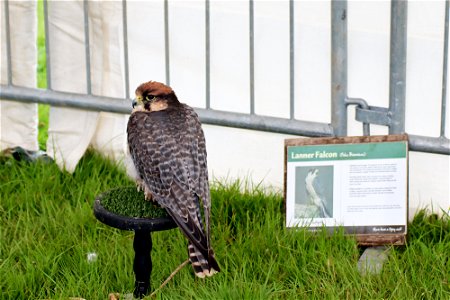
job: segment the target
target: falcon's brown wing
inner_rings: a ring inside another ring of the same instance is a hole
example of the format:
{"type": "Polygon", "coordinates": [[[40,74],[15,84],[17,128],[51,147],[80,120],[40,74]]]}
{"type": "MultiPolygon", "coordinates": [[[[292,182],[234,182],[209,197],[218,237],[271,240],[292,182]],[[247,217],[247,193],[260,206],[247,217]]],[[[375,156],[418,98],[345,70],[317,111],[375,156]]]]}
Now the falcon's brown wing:
{"type": "Polygon", "coordinates": [[[192,109],[185,105],[181,105],[175,109],[172,108],[155,112],[135,112],[130,117],[128,125],[128,142],[131,155],[137,171],[157,202],[165,208],[188,238],[206,258],[210,249],[209,237],[210,199],[207,172],[205,140],[198,117],[192,109]],[[206,226],[206,233],[204,232],[201,217],[199,196],[203,202],[206,226]]]}

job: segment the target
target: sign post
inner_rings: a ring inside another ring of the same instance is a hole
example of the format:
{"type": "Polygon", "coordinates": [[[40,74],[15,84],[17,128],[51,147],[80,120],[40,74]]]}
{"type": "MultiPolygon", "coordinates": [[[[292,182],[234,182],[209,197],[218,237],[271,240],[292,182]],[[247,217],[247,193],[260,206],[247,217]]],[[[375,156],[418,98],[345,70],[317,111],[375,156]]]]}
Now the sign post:
{"type": "Polygon", "coordinates": [[[285,141],[285,193],[286,227],[305,227],[312,231],[322,230],[323,226],[331,233],[339,227],[344,229],[346,234],[354,235],[360,245],[380,245],[391,244],[400,245],[404,244],[407,231],[408,191],[408,144],[406,135],[391,135],[385,136],[322,138],[309,138],[289,139],[285,141]]]}

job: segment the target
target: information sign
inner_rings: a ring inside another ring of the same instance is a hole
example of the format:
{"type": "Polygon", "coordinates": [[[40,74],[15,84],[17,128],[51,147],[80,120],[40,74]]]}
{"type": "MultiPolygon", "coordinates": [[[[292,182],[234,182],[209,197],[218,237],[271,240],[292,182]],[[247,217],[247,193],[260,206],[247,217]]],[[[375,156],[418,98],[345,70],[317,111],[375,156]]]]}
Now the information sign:
{"type": "Polygon", "coordinates": [[[340,227],[348,234],[355,235],[360,244],[370,245],[391,244],[404,244],[407,229],[408,153],[407,135],[390,135],[385,136],[330,138],[311,138],[289,139],[285,141],[285,202],[287,227],[306,227],[312,231],[322,230],[325,226],[330,232],[340,227]]]}

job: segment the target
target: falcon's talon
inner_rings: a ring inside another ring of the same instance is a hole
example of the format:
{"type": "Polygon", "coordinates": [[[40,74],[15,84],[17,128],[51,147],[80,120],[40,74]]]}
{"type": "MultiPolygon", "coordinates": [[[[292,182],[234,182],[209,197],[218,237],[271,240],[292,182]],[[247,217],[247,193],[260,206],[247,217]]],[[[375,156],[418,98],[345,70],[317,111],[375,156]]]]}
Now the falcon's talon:
{"type": "Polygon", "coordinates": [[[149,201],[153,201],[154,203],[153,197],[151,193],[147,193],[146,191],[145,196],[145,200],[149,201]]]}

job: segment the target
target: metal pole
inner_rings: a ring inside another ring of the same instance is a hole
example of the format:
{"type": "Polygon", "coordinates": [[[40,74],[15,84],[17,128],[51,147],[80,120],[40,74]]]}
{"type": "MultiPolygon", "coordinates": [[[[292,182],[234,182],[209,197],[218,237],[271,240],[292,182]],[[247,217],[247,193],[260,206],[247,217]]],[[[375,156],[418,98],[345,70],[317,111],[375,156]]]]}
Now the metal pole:
{"type": "Polygon", "coordinates": [[[6,44],[7,64],[7,83],[8,85],[12,85],[12,68],[11,47],[10,30],[9,9],[9,0],[5,0],[5,20],[6,40],[6,44]]]}
{"type": "MultiPolygon", "coordinates": [[[[212,125],[225,126],[270,132],[305,136],[332,136],[334,132],[330,125],[325,123],[305,121],[245,114],[197,108],[195,109],[203,123],[212,125]]],[[[124,99],[71,93],[4,85],[0,85],[0,98],[27,103],[42,103],[56,106],[78,108],[87,110],[100,111],[129,114],[131,110],[128,100],[124,99]]],[[[414,151],[429,152],[450,155],[450,139],[441,137],[430,137],[409,135],[410,150],[414,151]]],[[[348,101],[355,101],[359,99],[351,99],[348,101]]]]}
{"type": "Polygon", "coordinates": [[[347,1],[331,1],[331,22],[332,26],[331,47],[331,102],[331,124],[335,136],[347,136],[347,109],[346,105],[347,89],[347,1]]]}
{"type": "MultiPolygon", "coordinates": [[[[346,101],[346,105],[355,105],[361,108],[369,110],[370,108],[368,104],[364,99],[360,98],[349,98],[347,97],[346,101]]],[[[370,136],[370,123],[363,122],[363,135],[366,136],[370,136]]]]}
{"type": "Polygon", "coordinates": [[[290,0],[289,5],[289,48],[290,70],[290,119],[295,119],[295,55],[294,22],[294,1],[290,0]]]}
{"type": "MultiPolygon", "coordinates": [[[[329,124],[272,117],[222,111],[198,108],[195,109],[203,123],[214,125],[225,126],[289,134],[307,136],[332,136],[332,130],[329,124]]],[[[21,87],[16,87],[4,85],[0,85],[0,98],[10,99],[8,100],[30,103],[42,103],[62,107],[71,107],[94,111],[100,111],[129,114],[131,111],[131,107],[127,99],[98,96],[92,95],[78,94],[21,87]]]]}
{"type": "Polygon", "coordinates": [[[130,99],[129,76],[129,68],[128,51],[128,47],[127,26],[127,7],[126,0],[122,0],[122,9],[123,17],[122,15],[123,27],[124,49],[124,62],[125,84],[125,99],[130,99]]]}
{"type": "Polygon", "coordinates": [[[210,15],[209,0],[206,0],[205,3],[205,70],[205,84],[206,92],[205,90],[206,96],[206,101],[205,105],[206,109],[210,109],[210,15]]]}
{"type": "Polygon", "coordinates": [[[48,14],[48,2],[49,1],[45,0],[43,1],[44,13],[44,24],[45,34],[45,38],[46,66],[46,70],[47,88],[48,90],[52,90],[51,74],[51,66],[50,45],[49,27],[48,14]]]}
{"type": "Polygon", "coordinates": [[[448,138],[440,137],[433,137],[413,135],[409,134],[408,136],[409,142],[409,150],[414,151],[432,153],[450,155],[450,141],[448,138]]]}
{"type": "Polygon", "coordinates": [[[243,113],[238,113],[207,109],[199,109],[195,109],[202,123],[206,124],[239,128],[262,131],[295,135],[300,136],[310,136],[315,137],[332,136],[333,132],[329,124],[316,122],[296,120],[266,116],[254,115],[243,113]]]}
{"type": "Polygon", "coordinates": [[[164,26],[165,46],[165,58],[166,84],[170,86],[170,62],[169,41],[169,15],[168,0],[164,0],[164,26]]]}
{"type": "Polygon", "coordinates": [[[84,5],[84,23],[85,45],[86,67],[87,94],[89,95],[92,94],[91,71],[90,58],[90,48],[89,29],[88,0],[84,0],[83,7],[84,5]]]}
{"type": "Polygon", "coordinates": [[[253,0],[249,0],[249,63],[250,67],[249,71],[250,79],[250,114],[254,115],[255,111],[255,103],[254,74],[254,4],[253,0]]]}
{"type": "Polygon", "coordinates": [[[446,0],[445,7],[445,18],[444,41],[444,45],[443,66],[442,89],[441,117],[440,136],[445,137],[446,114],[447,98],[447,85],[448,63],[448,55],[449,33],[449,0],[446,0]]]}
{"type": "Polygon", "coordinates": [[[390,74],[389,97],[389,114],[391,114],[392,122],[389,128],[389,134],[400,134],[405,132],[405,106],[406,84],[406,65],[407,43],[407,1],[397,0],[392,0],[391,5],[390,55],[390,74]]]}

